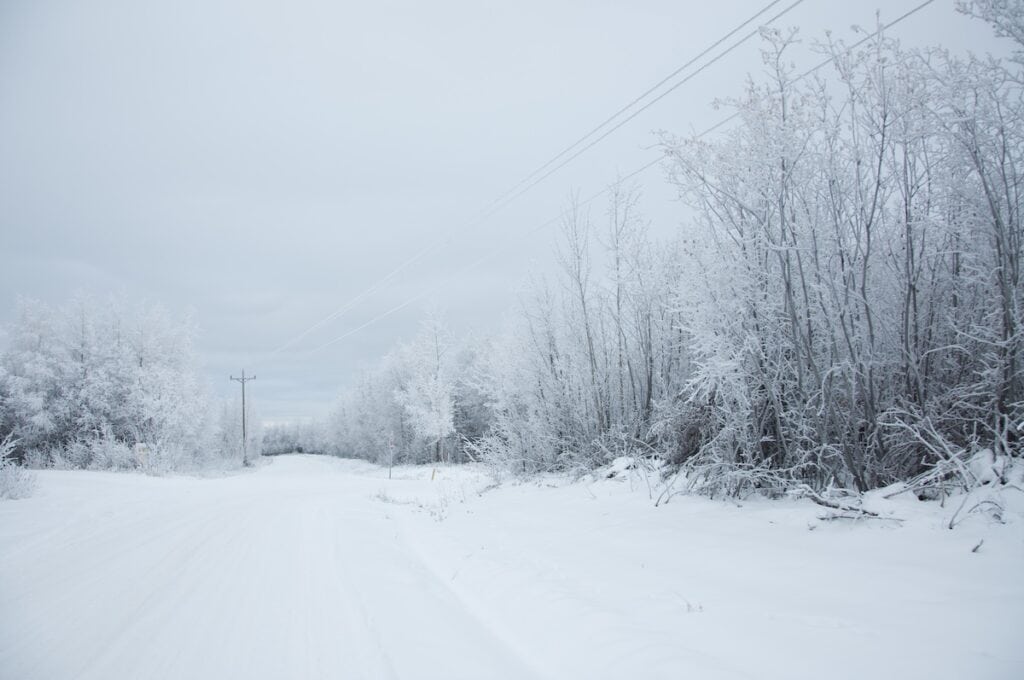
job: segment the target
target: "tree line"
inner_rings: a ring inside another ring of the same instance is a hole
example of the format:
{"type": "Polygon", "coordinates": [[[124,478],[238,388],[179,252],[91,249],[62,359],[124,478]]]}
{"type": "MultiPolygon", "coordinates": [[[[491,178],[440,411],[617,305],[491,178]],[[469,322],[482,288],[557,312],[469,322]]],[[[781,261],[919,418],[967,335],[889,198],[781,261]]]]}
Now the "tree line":
{"type": "MultiPolygon", "coordinates": [[[[683,474],[692,488],[712,493],[838,486],[861,491],[935,472],[969,481],[964,461],[978,451],[1019,457],[1024,398],[1021,367],[1021,200],[1024,142],[1021,58],[958,57],[940,49],[908,50],[882,34],[853,49],[832,40],[818,46],[830,70],[801,75],[788,60],[796,32],[764,30],[764,78],[750,79],[742,95],[726,103],[736,112],[735,124],[712,138],[662,136],[666,174],[687,209],[674,239],[651,239],[635,186],[613,185],[605,214],[595,218],[576,200],[565,211],[559,247],[560,272],[524,296],[514,324],[482,342],[455,342],[436,319],[428,322],[416,339],[390,353],[343,397],[329,420],[311,429],[326,453],[414,462],[478,459],[515,473],[592,468],[620,456],[654,459],[683,474]]],[[[1021,45],[1024,17],[1018,3],[977,2],[963,7],[1021,45]]]]}

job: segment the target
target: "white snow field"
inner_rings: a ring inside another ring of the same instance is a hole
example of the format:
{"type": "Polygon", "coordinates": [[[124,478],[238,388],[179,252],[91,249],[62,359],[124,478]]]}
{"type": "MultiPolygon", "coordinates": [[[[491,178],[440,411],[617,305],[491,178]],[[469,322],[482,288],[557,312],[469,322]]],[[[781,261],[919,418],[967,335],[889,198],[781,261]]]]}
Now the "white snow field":
{"type": "Polygon", "coordinates": [[[11,680],[472,678],[787,678],[1024,678],[1024,523],[1019,512],[1004,513],[1005,525],[977,512],[951,531],[944,527],[956,507],[916,501],[908,494],[874,505],[888,519],[823,521],[828,510],[805,501],[752,501],[739,504],[683,496],[654,508],[642,477],[503,485],[495,489],[478,469],[402,469],[389,481],[385,470],[362,463],[309,456],[286,456],[248,473],[214,479],[73,471],[42,471],[34,498],[0,503],[0,677],[11,680]]]}

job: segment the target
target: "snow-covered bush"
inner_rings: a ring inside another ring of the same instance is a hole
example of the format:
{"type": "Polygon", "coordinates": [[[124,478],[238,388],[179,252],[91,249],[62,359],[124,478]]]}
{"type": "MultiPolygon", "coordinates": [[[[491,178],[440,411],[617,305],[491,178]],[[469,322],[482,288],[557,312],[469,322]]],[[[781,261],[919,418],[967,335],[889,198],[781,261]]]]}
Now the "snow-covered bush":
{"type": "Polygon", "coordinates": [[[0,499],[19,499],[29,497],[35,488],[36,480],[34,473],[18,465],[13,459],[13,454],[16,442],[8,435],[0,444],[0,499]]]}
{"type": "Polygon", "coordinates": [[[90,459],[87,466],[94,469],[132,469],[138,467],[139,463],[134,452],[134,447],[110,437],[99,437],[88,442],[87,446],[90,451],[90,459]]]}

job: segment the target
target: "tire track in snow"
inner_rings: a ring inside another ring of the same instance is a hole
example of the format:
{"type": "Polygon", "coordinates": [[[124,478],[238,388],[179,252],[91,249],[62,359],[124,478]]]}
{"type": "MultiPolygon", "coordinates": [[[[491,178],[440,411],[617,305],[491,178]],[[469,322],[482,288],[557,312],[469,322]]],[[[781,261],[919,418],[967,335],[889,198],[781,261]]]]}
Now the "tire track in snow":
{"type": "MultiPolygon", "coordinates": [[[[64,560],[48,566],[64,570],[63,576],[53,577],[53,571],[46,571],[18,596],[4,599],[3,640],[16,639],[5,630],[9,624],[23,629],[18,637],[31,639],[36,646],[49,651],[70,647],[79,653],[71,655],[75,665],[58,674],[52,666],[54,660],[68,656],[48,653],[38,655],[35,664],[23,664],[18,677],[90,677],[118,647],[126,632],[138,625],[141,618],[165,602],[181,583],[181,570],[204,558],[204,548],[213,541],[226,538],[230,528],[198,514],[189,514],[165,525],[141,541],[132,540],[123,548],[71,563],[64,560]]],[[[15,647],[0,649],[0,665],[9,669],[19,650],[15,647]]]]}
{"type": "Polygon", "coordinates": [[[485,616],[478,615],[438,573],[429,567],[410,541],[405,538],[405,529],[398,519],[390,519],[375,533],[379,549],[383,554],[374,562],[388,565],[398,576],[389,580],[408,612],[437,612],[437,626],[448,626],[453,632],[449,639],[461,638],[466,642],[462,647],[486,654],[475,658],[480,670],[463,675],[451,670],[445,662],[445,658],[454,656],[458,650],[432,655],[437,660],[437,672],[413,674],[408,677],[485,677],[492,678],[505,677],[519,679],[550,677],[531,665],[523,651],[518,649],[505,637],[498,633],[485,616]],[[390,535],[394,537],[389,545],[381,538],[390,535]]]}
{"type": "Polygon", "coordinates": [[[332,578],[327,579],[333,584],[339,600],[347,599],[356,613],[361,625],[362,634],[367,637],[380,663],[384,675],[378,676],[396,680],[400,677],[395,670],[392,660],[385,647],[382,635],[361,596],[348,566],[348,561],[342,551],[341,538],[338,523],[340,517],[338,512],[332,512],[328,507],[322,506],[318,510],[331,536],[324,538],[331,547],[330,561],[332,578]]]}

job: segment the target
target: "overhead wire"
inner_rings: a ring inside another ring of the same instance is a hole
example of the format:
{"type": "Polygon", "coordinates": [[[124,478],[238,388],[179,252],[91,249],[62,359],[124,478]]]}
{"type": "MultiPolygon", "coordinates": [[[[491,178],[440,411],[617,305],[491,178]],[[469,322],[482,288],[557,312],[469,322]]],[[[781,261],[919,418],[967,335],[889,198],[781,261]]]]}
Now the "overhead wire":
{"type": "MultiPolygon", "coordinates": [[[[458,276],[476,268],[503,251],[500,247],[492,247],[486,253],[474,260],[457,268],[451,272],[446,280],[409,298],[357,327],[351,329],[345,333],[310,350],[307,354],[312,355],[357,333],[367,327],[411,305],[440,291],[445,285],[458,276]]],[[[533,227],[523,234],[515,234],[516,238],[538,232],[554,224],[566,216],[566,211],[562,211],[557,215],[533,227]]],[[[662,161],[663,157],[659,156],[618,179],[618,182],[625,182],[653,167],[662,161]]],[[[590,204],[608,192],[612,187],[608,186],[578,203],[578,207],[584,207],[590,204]]]]}
{"type": "MultiPolygon", "coordinates": [[[[887,30],[920,11],[929,5],[933,4],[936,0],[925,0],[895,19],[878,27],[875,31],[866,34],[859,40],[845,47],[839,54],[828,57],[812,67],[806,70],[792,80],[794,84],[807,78],[834,61],[839,56],[844,56],[887,30]]],[[[699,139],[719,129],[740,116],[740,112],[736,111],[703,131],[694,137],[699,139]]]]}
{"type": "MultiPolygon", "coordinates": [[[[760,27],[749,32],[726,49],[678,82],[638,109],[583,147],[512,195],[504,202],[496,207],[494,211],[501,209],[510,202],[515,200],[589,150],[658,102],[741,46],[759,33],[760,27]]],[[[805,1],[796,0],[763,24],[770,25],[805,1]]]]}
{"type": "Polygon", "coordinates": [[[497,204],[524,184],[549,167],[602,129],[624,113],[691,66],[767,12],[774,6],[779,4],[783,0],[773,0],[757,12],[679,67],[612,114],[592,129],[528,174],[506,192],[495,199],[491,204],[497,204]]]}
{"type": "MultiPolygon", "coordinates": [[[[895,26],[936,1],[926,0],[895,19],[879,27],[856,42],[846,47],[839,53],[831,56],[803,72],[791,82],[798,83],[832,62],[840,56],[844,56],[886,30],[895,26]]],[[[446,281],[431,288],[423,291],[337,337],[318,346],[308,352],[309,355],[315,354],[349,337],[440,290],[446,281]]],[[[454,277],[478,266],[502,251],[496,246],[479,258],[454,270],[448,279],[454,277]]],[[[664,155],[662,154],[620,178],[619,182],[626,181],[648,170],[664,160],[664,155]]],[[[693,139],[700,139],[717,130],[740,115],[737,111],[694,136],[693,139]]],[[[557,215],[527,231],[525,235],[535,233],[555,223],[567,214],[564,210],[557,215]]],[[[578,204],[583,208],[609,192],[613,185],[608,185],[578,204]]]]}
{"type": "MultiPolygon", "coordinates": [[[[382,287],[400,273],[415,263],[447,246],[457,234],[480,224],[533,188],[656,103],[737,48],[756,34],[758,29],[749,32],[740,40],[650,102],[645,105],[564,161],[534,180],[537,174],[547,169],[559,159],[672,79],[731,38],[782,1],[772,0],[751,16],[630,102],[589,132],[530,173],[488,205],[480,217],[452,233],[442,241],[437,241],[419,250],[344,304],[274,349],[263,360],[268,361],[307,337],[312,333],[343,315],[382,287]]],[[[805,1],[796,0],[767,21],[765,25],[772,23],[805,1]]]]}

